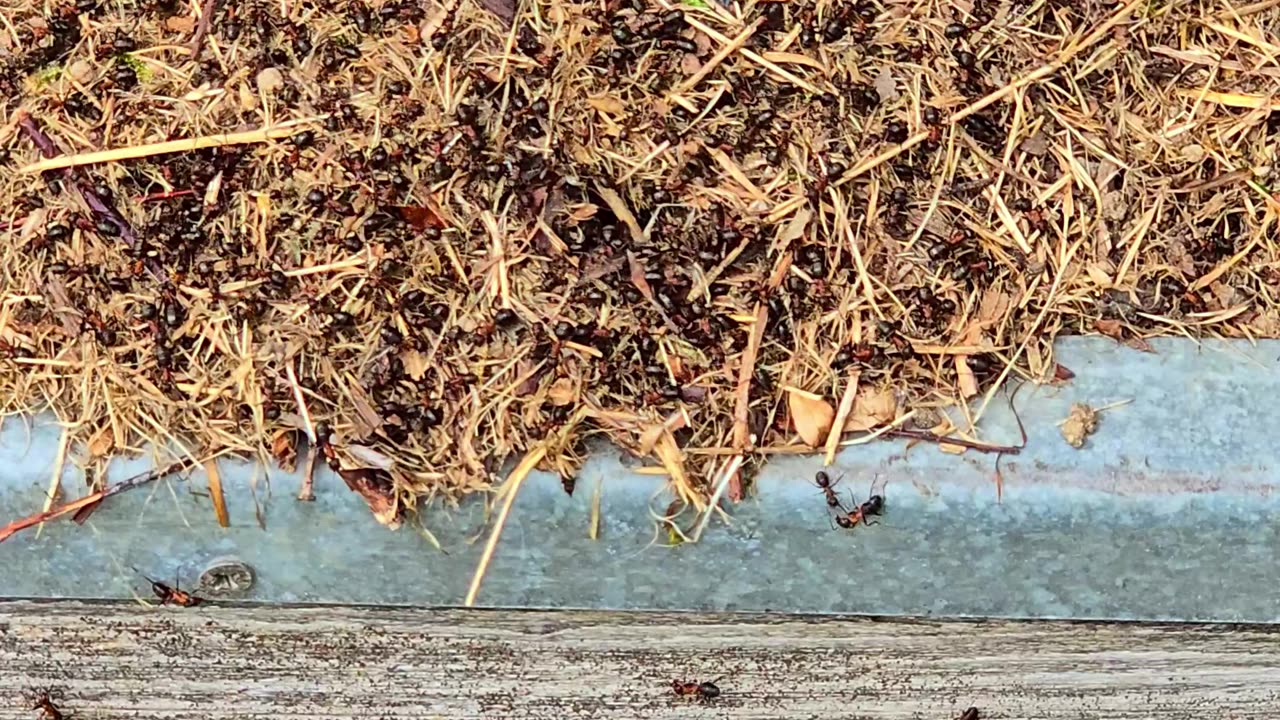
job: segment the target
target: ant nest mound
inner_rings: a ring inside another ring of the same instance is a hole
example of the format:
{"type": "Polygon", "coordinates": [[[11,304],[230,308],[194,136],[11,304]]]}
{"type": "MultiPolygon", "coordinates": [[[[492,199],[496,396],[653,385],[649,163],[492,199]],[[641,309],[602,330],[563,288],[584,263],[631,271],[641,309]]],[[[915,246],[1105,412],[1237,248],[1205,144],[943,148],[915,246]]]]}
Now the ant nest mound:
{"type": "MultiPolygon", "coordinates": [[[[1199,1],[1154,9],[1143,2],[906,5],[892,2],[528,2],[505,0],[356,3],[207,3],[203,19],[183,5],[78,1],[12,8],[1,67],[4,207],[0,364],[8,410],[50,408],[75,422],[74,438],[94,458],[179,438],[198,454],[230,450],[291,465],[309,435],[382,521],[393,526],[421,494],[482,491],[509,457],[572,477],[588,435],[601,434],[668,471],[677,497],[692,503],[739,453],[749,462],[801,441],[816,446],[966,402],[1011,373],[1043,381],[1070,376],[1051,359],[1057,332],[1100,332],[1140,348],[1150,335],[1186,330],[1252,337],[1278,335],[1274,243],[1259,242],[1275,213],[1273,80],[1256,71],[1247,38],[1280,21],[1280,9],[1260,5],[1226,19],[1231,36],[1198,20],[1221,9],[1199,1]],[[40,159],[117,148],[129,151],[74,170],[29,171],[40,159]],[[147,145],[176,138],[204,138],[197,149],[155,155],[147,145]]],[[[736,471],[726,492],[739,498],[743,482],[736,471]]],[[[949,433],[946,420],[916,432],[949,433]]]]}

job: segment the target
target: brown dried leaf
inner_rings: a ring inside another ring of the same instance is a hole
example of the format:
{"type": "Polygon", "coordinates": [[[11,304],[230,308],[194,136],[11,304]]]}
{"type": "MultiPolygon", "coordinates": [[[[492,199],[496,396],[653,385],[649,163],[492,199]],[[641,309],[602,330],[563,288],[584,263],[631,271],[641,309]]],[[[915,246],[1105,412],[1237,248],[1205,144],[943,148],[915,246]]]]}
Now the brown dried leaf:
{"type": "Polygon", "coordinates": [[[955,355],[955,364],[958,377],[959,389],[963,398],[968,399],[978,394],[979,390],[978,383],[975,374],[969,366],[967,356],[961,355],[955,355]]]}
{"type": "Polygon", "coordinates": [[[1148,341],[1144,338],[1138,336],[1134,336],[1123,341],[1124,345],[1132,349],[1148,353],[1154,353],[1154,350],[1148,341]]]}
{"type": "Polygon", "coordinates": [[[1061,434],[1068,444],[1077,449],[1082,447],[1087,437],[1097,430],[1098,418],[1098,413],[1087,404],[1077,403],[1072,405],[1068,417],[1059,424],[1061,434]]]}
{"type": "Polygon", "coordinates": [[[795,389],[789,389],[788,405],[794,429],[805,444],[815,448],[821,446],[829,431],[834,419],[835,411],[831,404],[820,396],[795,389]]]}
{"type": "Polygon", "coordinates": [[[896,81],[891,70],[889,64],[884,64],[881,68],[880,72],[875,79],[873,84],[882,102],[891,102],[899,97],[896,81]]]}
{"type": "Polygon", "coordinates": [[[602,113],[618,117],[625,115],[625,107],[621,100],[607,94],[588,98],[587,103],[593,108],[602,113]]]}
{"type": "Polygon", "coordinates": [[[548,398],[554,406],[563,406],[571,404],[577,400],[577,390],[574,383],[571,379],[566,377],[556,380],[551,386],[548,391],[548,398]]]}
{"type": "Polygon", "coordinates": [[[195,22],[189,15],[174,15],[167,18],[163,21],[163,26],[168,31],[185,35],[189,34],[194,30],[195,22]]]}
{"type": "Polygon", "coordinates": [[[396,463],[389,457],[380,451],[366,445],[354,444],[348,444],[341,449],[350,458],[350,462],[343,462],[344,466],[352,468],[372,468],[387,471],[392,470],[396,463]]]}
{"type": "Polygon", "coordinates": [[[886,388],[879,390],[868,388],[865,393],[860,391],[855,403],[854,409],[845,424],[845,432],[866,431],[893,421],[897,414],[897,400],[891,388],[886,388]]]}
{"type": "Polygon", "coordinates": [[[400,510],[396,496],[394,483],[389,474],[380,470],[368,468],[355,469],[341,468],[336,471],[352,491],[360,495],[369,506],[376,520],[390,529],[397,529],[400,524],[400,510]]]}
{"type": "Polygon", "coordinates": [[[516,14],[516,5],[515,0],[479,0],[479,4],[484,8],[488,10],[501,19],[509,26],[514,21],[516,14]]]}
{"type": "Polygon", "coordinates": [[[300,433],[294,430],[286,429],[277,432],[272,439],[271,454],[281,468],[287,472],[292,472],[296,467],[298,452],[297,446],[300,433]]]}
{"type": "Polygon", "coordinates": [[[426,355],[416,350],[409,349],[401,352],[400,357],[406,374],[414,380],[417,381],[422,379],[429,368],[426,355]]]}
{"type": "Polygon", "coordinates": [[[995,324],[1004,319],[1007,315],[1012,304],[1012,300],[1008,294],[994,287],[989,287],[982,295],[976,319],[985,325],[995,324]]]}
{"type": "Polygon", "coordinates": [[[1075,373],[1067,367],[1059,363],[1055,363],[1054,375],[1053,380],[1056,382],[1065,382],[1075,378],[1075,373]]]}
{"type": "Polygon", "coordinates": [[[444,228],[446,224],[436,211],[426,206],[418,206],[402,205],[400,206],[392,206],[391,209],[397,212],[403,219],[420,232],[430,227],[439,229],[444,228]]]}
{"type": "Polygon", "coordinates": [[[1122,339],[1123,331],[1123,325],[1119,320],[1111,319],[1097,319],[1094,323],[1094,329],[1100,333],[1118,341],[1122,339]]]}
{"type": "Polygon", "coordinates": [[[86,445],[86,449],[89,453],[90,459],[94,459],[106,456],[114,448],[114,441],[113,434],[109,426],[104,426],[95,433],[86,445]]]}

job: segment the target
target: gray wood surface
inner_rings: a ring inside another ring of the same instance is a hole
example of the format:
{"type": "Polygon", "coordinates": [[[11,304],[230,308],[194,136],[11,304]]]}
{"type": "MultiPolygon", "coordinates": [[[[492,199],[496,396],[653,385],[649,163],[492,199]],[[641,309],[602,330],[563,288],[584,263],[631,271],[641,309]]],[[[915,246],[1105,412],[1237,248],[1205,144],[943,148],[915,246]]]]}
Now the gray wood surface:
{"type": "Polygon", "coordinates": [[[1272,627],[987,621],[980,622],[578,612],[262,607],[147,608],[134,603],[0,602],[0,718],[31,718],[21,694],[31,686],[53,686],[62,692],[61,706],[82,718],[406,717],[461,718],[953,718],[972,704],[990,718],[1275,718],[1280,711],[1280,639],[1272,627]],[[708,706],[674,697],[671,679],[720,679],[723,697],[708,706]]]}

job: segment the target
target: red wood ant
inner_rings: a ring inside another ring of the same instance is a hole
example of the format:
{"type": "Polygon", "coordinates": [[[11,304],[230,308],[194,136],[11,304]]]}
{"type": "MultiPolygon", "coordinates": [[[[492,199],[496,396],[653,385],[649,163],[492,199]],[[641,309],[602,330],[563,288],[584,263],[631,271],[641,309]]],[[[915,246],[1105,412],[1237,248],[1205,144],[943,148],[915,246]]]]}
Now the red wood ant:
{"type": "Polygon", "coordinates": [[[31,709],[41,711],[41,720],[61,720],[65,717],[63,713],[55,704],[52,699],[53,692],[52,688],[45,688],[35,691],[32,701],[35,703],[31,709]]]}
{"type": "Polygon", "coordinates": [[[682,682],[678,680],[672,680],[672,688],[676,695],[682,697],[695,697],[703,703],[707,703],[720,696],[721,691],[715,681],[706,681],[701,683],[689,682],[682,682]]]}
{"type": "Polygon", "coordinates": [[[878,516],[882,514],[884,506],[884,499],[883,495],[874,491],[875,480],[873,480],[872,491],[867,501],[856,505],[850,510],[841,505],[837,505],[842,514],[835,516],[835,524],[844,529],[852,529],[858,524],[871,524],[869,516],[878,516]]]}
{"type": "Polygon", "coordinates": [[[198,597],[180,589],[176,580],[173,587],[144,575],[143,576],[150,583],[154,593],[160,600],[160,605],[175,605],[188,608],[197,606],[204,602],[203,598],[198,597]]]}
{"type": "Polygon", "coordinates": [[[828,507],[839,507],[840,501],[834,490],[834,486],[838,483],[841,478],[832,480],[826,471],[818,471],[815,475],[815,483],[822,491],[825,496],[828,507]]]}

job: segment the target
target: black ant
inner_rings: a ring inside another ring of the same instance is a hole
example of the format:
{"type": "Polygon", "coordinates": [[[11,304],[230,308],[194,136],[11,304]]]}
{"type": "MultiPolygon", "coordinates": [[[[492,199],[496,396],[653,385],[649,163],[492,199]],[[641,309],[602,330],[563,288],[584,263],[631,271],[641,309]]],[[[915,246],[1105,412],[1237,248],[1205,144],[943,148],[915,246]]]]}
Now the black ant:
{"type": "Polygon", "coordinates": [[[52,696],[55,694],[53,688],[45,688],[34,691],[31,699],[34,704],[31,709],[41,711],[41,720],[63,720],[65,716],[52,700],[52,696]]]}
{"type": "Polygon", "coordinates": [[[836,516],[835,524],[844,529],[851,529],[860,523],[865,525],[870,524],[870,516],[878,516],[882,514],[884,506],[884,499],[883,495],[874,491],[875,480],[873,480],[872,491],[867,501],[857,505],[851,510],[847,509],[842,505],[837,505],[842,514],[836,516]]]}
{"type": "Polygon", "coordinates": [[[979,716],[979,710],[975,707],[968,707],[957,720],[978,720],[979,716]]]}
{"type": "Polygon", "coordinates": [[[715,681],[706,681],[701,683],[687,682],[682,682],[678,680],[672,680],[672,688],[677,696],[686,697],[695,697],[703,703],[708,703],[720,696],[721,691],[715,681]]]}
{"type": "Polygon", "coordinates": [[[834,486],[838,483],[841,478],[832,480],[826,471],[818,471],[815,475],[815,483],[824,493],[828,507],[839,507],[840,501],[834,490],[834,486]]]}

